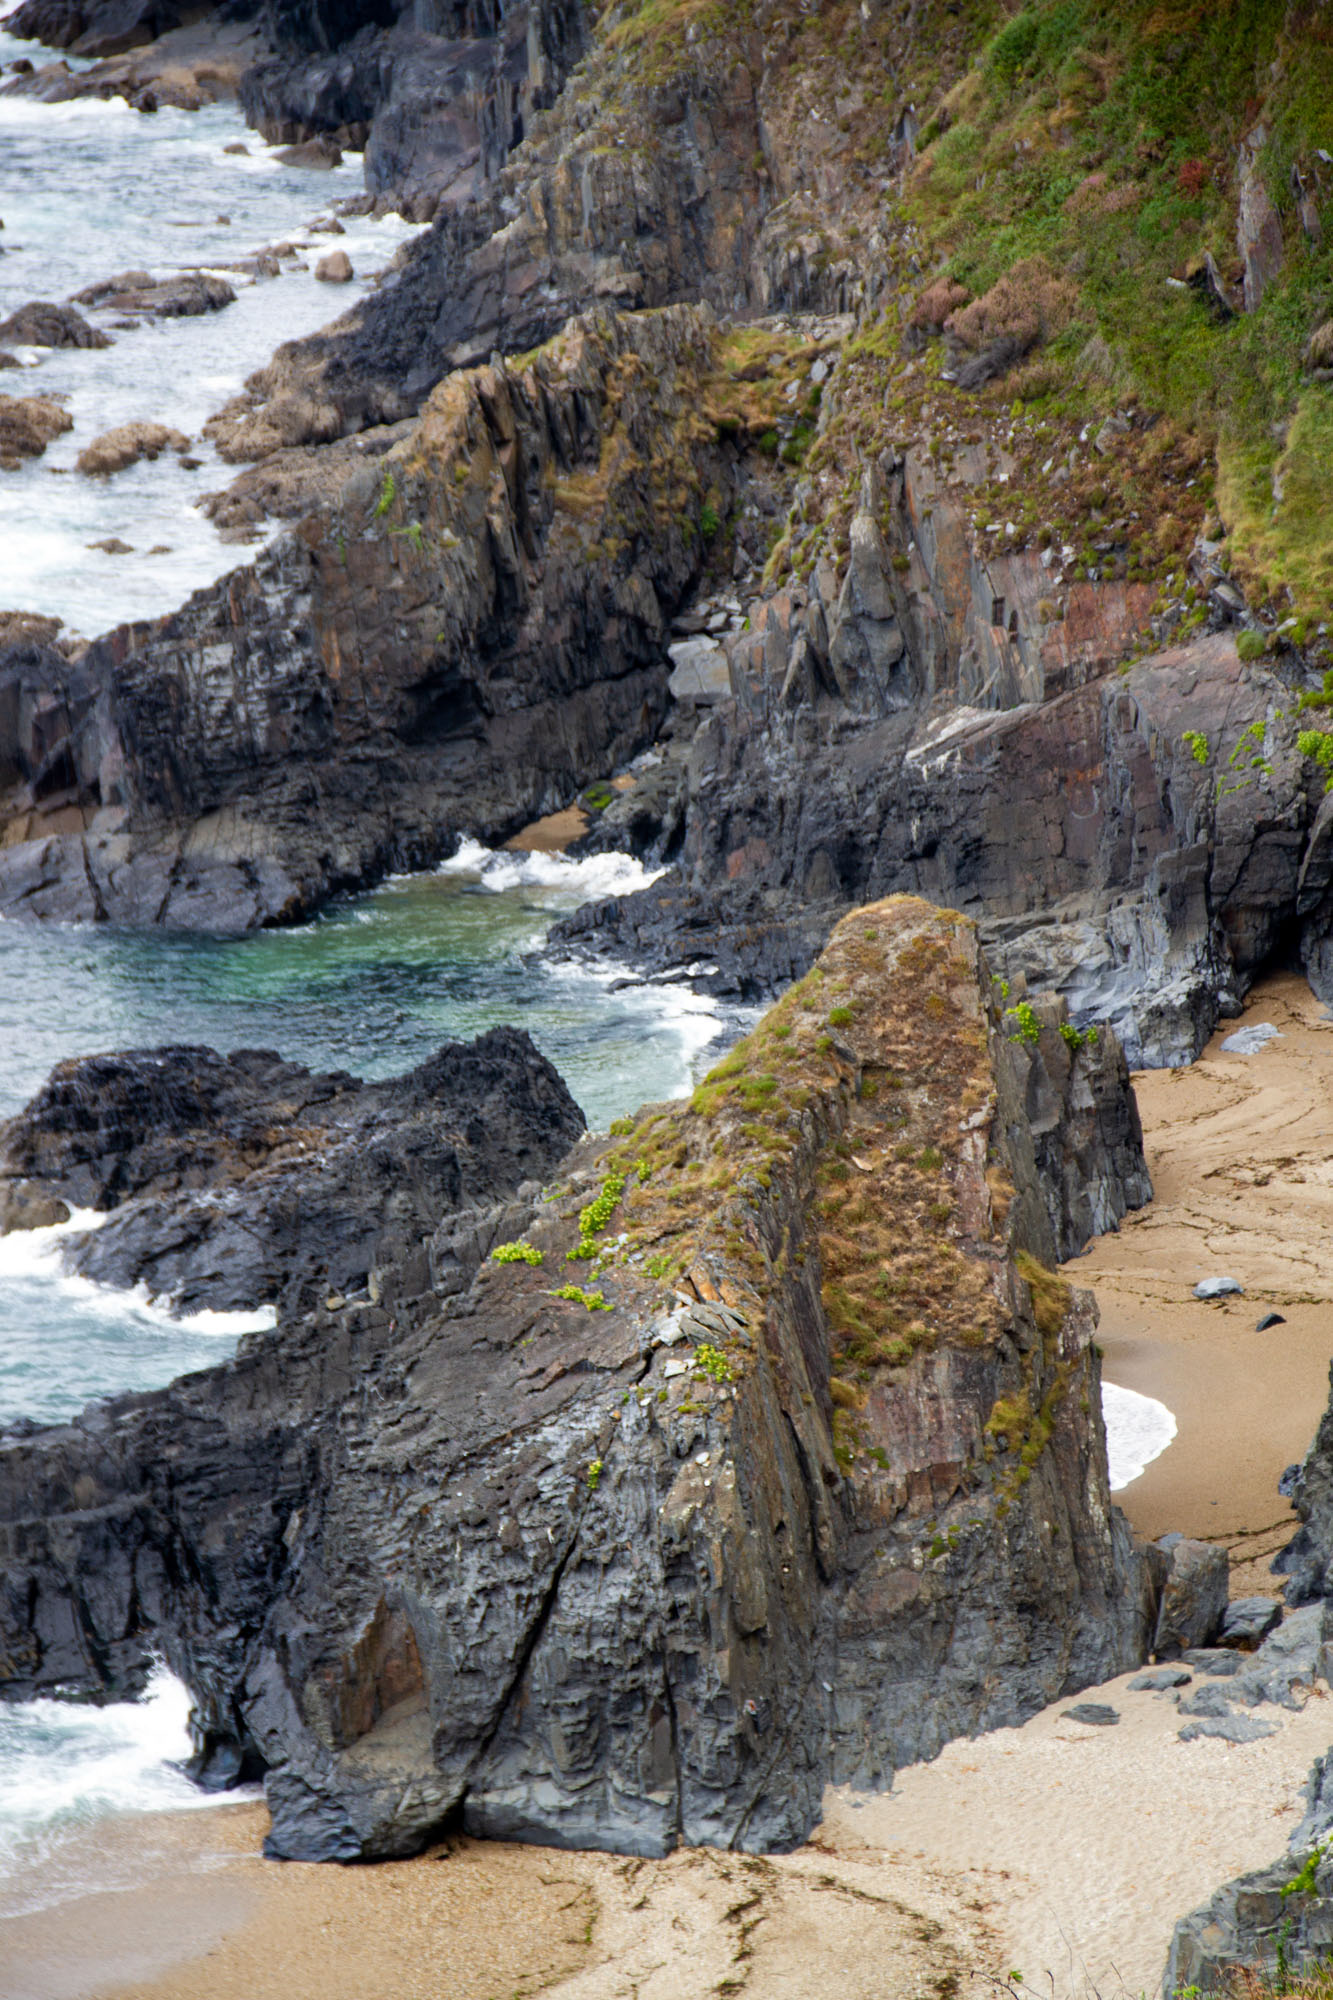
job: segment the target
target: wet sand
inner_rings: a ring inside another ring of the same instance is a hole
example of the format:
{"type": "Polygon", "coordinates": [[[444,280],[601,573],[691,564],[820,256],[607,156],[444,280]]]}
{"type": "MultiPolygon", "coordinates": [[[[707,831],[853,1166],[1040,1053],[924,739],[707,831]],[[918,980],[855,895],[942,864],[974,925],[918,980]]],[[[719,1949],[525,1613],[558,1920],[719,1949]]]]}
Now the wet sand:
{"type": "Polygon", "coordinates": [[[1163,1401],[1175,1415],[1178,1437],[1117,1499],[1139,1533],[1153,1538],[1170,1529],[1219,1541],[1233,1553],[1233,1594],[1280,1591],[1268,1564],[1297,1524],[1276,1483],[1287,1465],[1304,1457],[1327,1400],[1333,1343],[1333,1024],[1300,977],[1286,973],[1265,979],[1250,997],[1242,1021],[1225,1022],[1190,1070],[1144,1072],[1135,1077],[1155,1201],[1067,1267],[1069,1277],[1096,1290],[1106,1379],[1163,1401]],[[1282,1036],[1252,1056],[1222,1054],[1220,1042],[1243,1024],[1270,1022],[1282,1036]],[[1205,1304],[1191,1297],[1194,1282],[1209,1275],[1231,1275],[1245,1287],[1245,1296],[1205,1304]],[[1258,1334],[1255,1324],[1271,1311],[1287,1323],[1258,1334]]]}
{"type": "MultiPolygon", "coordinates": [[[[1233,1874],[1276,1857],[1295,1823],[1308,1764],[1333,1741],[1333,1698],[1320,1689],[1299,1714],[1264,1708],[1280,1731],[1255,1745],[1178,1741],[1179,1718],[1169,1697],[1127,1691],[1127,1676],[1088,1696],[1111,1701],[1122,1721],[1102,1730],[1070,1722],[1060,1701],[1021,1728],[949,1745],[936,1762],[901,1772],[887,1796],[827,1795],[824,1824],[796,1855],[757,1858],[688,1851],[657,1862],[459,1841],[413,1862],[345,1870],[260,1861],[265,1814],[256,1804],[120,1822],[89,1837],[88,1877],[103,1880],[109,1850],[139,1842],[138,1885],[70,1899],[43,1915],[7,1919],[0,1942],[4,2000],[477,2000],[702,2000],[721,1991],[778,2000],[937,2000],[1017,1971],[1054,2000],[1112,2000],[1156,1990],[1174,1922],[1233,1874]]],[[[1248,1058],[1219,1053],[1228,1022],[1193,1070],[1137,1078],[1157,1201],[1067,1269],[1099,1293],[1107,1378],[1168,1403],[1179,1436],[1118,1499],[1142,1534],[1178,1527],[1232,1548],[1234,1590],[1278,1590],[1266,1564],[1294,1525],[1276,1479],[1307,1448],[1325,1403],[1333,1332],[1333,1029],[1300,979],[1279,975],[1254,992],[1245,1019],[1271,1021],[1283,1038],[1248,1058]],[[1202,1305],[1189,1295],[1198,1277],[1224,1273],[1245,1284],[1244,1299],[1202,1305]],[[1252,1329],[1267,1310],[1287,1321],[1262,1336],[1252,1329]]]]}

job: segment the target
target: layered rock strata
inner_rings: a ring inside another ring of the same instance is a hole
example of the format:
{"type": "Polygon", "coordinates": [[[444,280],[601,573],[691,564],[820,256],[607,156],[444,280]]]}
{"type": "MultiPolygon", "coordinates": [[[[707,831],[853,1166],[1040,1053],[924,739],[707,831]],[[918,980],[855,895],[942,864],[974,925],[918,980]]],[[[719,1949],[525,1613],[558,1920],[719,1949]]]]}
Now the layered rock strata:
{"type": "Polygon", "coordinates": [[[65,1061],[24,1111],[0,1127],[0,1228],[68,1218],[69,1208],[103,1211],[101,1226],[65,1238],[65,1267],[122,1290],[140,1286],[183,1309],[246,1309],[269,1302],[290,1311],[331,1294],[362,1291],[376,1266],[419,1258],[421,1242],[446,1211],[490,1199],[546,1174],[583,1131],[583,1119],[558,1074],[520,1031],[501,1027],[468,1044],[450,1043],[406,1076],[369,1084],[342,1072],[318,1075],[263,1050],[223,1056],[203,1047],[171,1047],[65,1061]]]}
{"type": "Polygon", "coordinates": [[[830,1777],[875,1786],[957,1733],[1006,1723],[1141,1659],[1157,1613],[1149,1567],[1108,1498],[1091,1301],[1050,1272],[1056,1248],[1019,1066],[971,923],[901,898],[847,919],[814,969],[694,1093],[570,1154],[547,1195],[446,1218],[430,1240],[429,1274],[407,1262],[377,1273],[378,1301],[335,1302],[245,1342],[234,1361],[153,1394],[122,1398],[0,1449],[0,1651],[9,1693],[124,1690],[159,1647],[194,1692],[200,1770],[215,1777],[266,1767],[274,1854],[344,1859],[410,1852],[455,1818],[481,1834],[658,1854],[679,1841],[768,1849],[805,1835],[830,1777]]]}
{"type": "Polygon", "coordinates": [[[0,655],[0,786],[4,786],[0,909],[18,914],[234,930],[297,919],[336,890],[447,853],[461,831],[502,838],[649,743],[666,709],[666,622],[702,560],[698,518],[713,485],[722,499],[733,454],[705,413],[716,336],[708,314],[685,308],[632,320],[600,317],[574,324],[555,346],[521,365],[497,363],[442,383],[411,431],[348,479],[338,502],[157,626],[119,627],[70,666],[57,650],[27,643],[0,655]]]}

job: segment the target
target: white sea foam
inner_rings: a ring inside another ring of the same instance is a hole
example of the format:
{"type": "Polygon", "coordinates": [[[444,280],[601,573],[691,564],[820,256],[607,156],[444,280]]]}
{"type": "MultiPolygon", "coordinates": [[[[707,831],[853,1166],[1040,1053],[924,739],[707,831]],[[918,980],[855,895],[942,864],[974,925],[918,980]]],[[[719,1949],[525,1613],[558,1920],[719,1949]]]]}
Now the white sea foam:
{"type": "Polygon", "coordinates": [[[561,852],[540,853],[509,849],[493,850],[472,839],[465,837],[455,855],[440,865],[440,873],[476,878],[482,888],[495,894],[522,887],[557,891],[584,901],[629,894],[652,885],[667,871],[663,868],[652,870],[631,855],[615,852],[573,858],[561,852]]]}
{"type": "Polygon", "coordinates": [[[1178,1432],[1173,1413],[1160,1401],[1104,1381],[1102,1387],[1102,1404],[1105,1423],[1110,1487],[1113,1492],[1120,1491],[1140,1476],[1149,1464],[1164,1451],[1178,1432]]]}
{"type": "Polygon", "coordinates": [[[63,1268],[63,1239],[101,1227],[108,1219],[107,1213],[73,1208],[66,1222],[31,1230],[15,1230],[0,1238],[0,1281],[36,1280],[59,1294],[64,1305],[75,1312],[93,1318],[235,1340],[247,1332],[271,1329],[276,1323],[276,1310],[271,1304],[245,1311],[200,1310],[185,1314],[175,1312],[169,1304],[151,1297],[145,1287],[115,1288],[63,1268]]]}
{"type": "MultiPolygon", "coordinates": [[[[52,1907],[87,1890],[86,1856],[75,1873],[61,1867],[61,1848],[70,1838],[109,1812],[183,1810],[205,1807],[237,1795],[201,1792],[180,1768],[192,1749],[187,1725],[191,1703],[187,1689],[163,1666],[157,1667],[141,1700],[98,1707],[46,1699],[0,1707],[0,1915],[10,1916],[52,1907]]],[[[117,1887],[112,1871],[99,1869],[98,1888],[117,1887]]],[[[132,1855],[126,1857],[130,1886],[134,1866],[132,1855]]]]}

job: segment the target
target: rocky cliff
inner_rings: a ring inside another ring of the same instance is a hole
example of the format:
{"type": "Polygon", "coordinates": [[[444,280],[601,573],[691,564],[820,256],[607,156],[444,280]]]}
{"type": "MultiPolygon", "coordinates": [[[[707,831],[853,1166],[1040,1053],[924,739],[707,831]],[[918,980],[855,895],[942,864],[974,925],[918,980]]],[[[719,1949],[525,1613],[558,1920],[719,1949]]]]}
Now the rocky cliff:
{"type": "MultiPolygon", "coordinates": [[[[100,1693],[133,1687],[159,1648],[194,1692],[200,1772],[213,1781],[264,1768],[277,1855],[346,1859],[411,1851],[454,1817],[481,1833],[656,1854],[682,1840],[762,1850],[801,1839],[830,1777],[876,1785],[958,1733],[1003,1723],[1141,1658],[1154,1611],[1150,1573],[1107,1494],[1091,1301],[1053,1274],[1052,1187],[1026,1107],[1031,1047],[1006,1015],[968,920],[895,898],[845,919],[815,967],[693,1094],[569,1155],[545,1193],[443,1218],[423,1259],[376,1272],[377,1300],[334,1300],[245,1342],[234,1361],[156,1392],[96,1406],[72,1425],[11,1437],[0,1450],[0,1657],[11,1696],[59,1686],[100,1693]]],[[[1113,1162],[1089,1151],[1084,1171],[1113,1180],[1113,1162]]]]}
{"type": "Polygon", "coordinates": [[[374,1267],[420,1257],[420,1243],[444,1212],[503,1195],[549,1171],[582,1132],[584,1121],[557,1072],[518,1030],[498,1028],[469,1045],[449,1043],[408,1075],[367,1084],[342,1072],[315,1074],[268,1051],[241,1051],[226,1057],[201,1047],[170,1047],[63,1062],[24,1112],[0,1126],[0,1230],[68,1219],[70,1208],[103,1212],[104,1222],[63,1240],[65,1267],[122,1290],[140,1287],[182,1309],[248,1310],[267,1302],[292,1312],[330,1294],[362,1291],[374,1267]]]}
{"type": "Polygon", "coordinates": [[[0,656],[0,783],[9,782],[0,865],[0,910],[24,914],[233,930],[298,919],[335,890],[447,853],[462,830],[502,838],[650,743],[667,706],[666,622],[702,562],[701,515],[728,492],[734,448],[705,415],[717,334],[707,313],[684,307],[658,316],[580,321],[540,355],[452,376],[433,393],[415,426],[345,484],[335,505],[156,627],[123,627],[89,648],[72,668],[57,650],[28,644],[0,656]]]}

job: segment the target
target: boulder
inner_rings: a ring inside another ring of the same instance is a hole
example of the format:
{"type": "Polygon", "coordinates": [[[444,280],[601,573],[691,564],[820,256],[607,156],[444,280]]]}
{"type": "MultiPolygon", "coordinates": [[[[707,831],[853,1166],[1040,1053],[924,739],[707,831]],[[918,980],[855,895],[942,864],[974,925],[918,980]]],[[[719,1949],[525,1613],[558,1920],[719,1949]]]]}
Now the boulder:
{"type": "Polygon", "coordinates": [[[351,262],[345,251],[336,250],[317,261],[313,274],[321,282],[336,284],[344,284],[352,281],[354,272],[351,262]]]}
{"type": "Polygon", "coordinates": [[[1208,1543],[1181,1537],[1166,1537],[1157,1545],[1168,1552],[1170,1565],[1162,1592],[1153,1650],[1159,1659],[1172,1660],[1193,1649],[1206,1646],[1218,1631],[1226,1611],[1228,1599],[1229,1558],[1225,1550],[1208,1543]]]}
{"type": "Polygon", "coordinates": [[[9,341],[20,344],[53,348],[98,349],[111,345],[109,336],[89,323],[74,307],[35,300],[21,307],[0,323],[0,343],[9,341]]]}
{"type": "Polygon", "coordinates": [[[230,282],[213,272],[187,271],[156,281],[147,271],[133,270],[93,285],[77,295],[79,302],[111,309],[123,314],[139,314],[159,318],[193,317],[219,310],[236,301],[236,293],[230,282]]]}
{"type": "Polygon", "coordinates": [[[41,456],[54,438],[73,428],[73,420],[57,399],[39,396],[19,398],[0,395],[0,469],[15,470],[23,459],[41,456]]]}
{"type": "Polygon", "coordinates": [[[1283,1614],[1282,1604],[1268,1598],[1254,1596],[1230,1601],[1217,1634],[1220,1646],[1253,1652],[1281,1622],[1283,1614]]]}
{"type": "Polygon", "coordinates": [[[142,459],[155,460],[167,449],[181,454],[189,449],[190,440],[182,433],[162,424],[137,421],[116,427],[93,440],[79,455],[76,461],[76,469],[85,474],[105,476],[124,469],[142,459]]]}
{"type": "MultiPolygon", "coordinates": [[[[808,979],[682,1103],[647,1108],[630,1133],[584,1141],[538,1189],[443,1216],[431,1239],[375,1265],[363,1295],[331,1290],[217,1367],[0,1443],[0,1640],[10,1695],[125,1692],[164,1654],[195,1697],[196,1769],[207,1777],[265,1776],[273,1855],[342,1861],[414,1852],[457,1821],[478,1835],[657,1855],[681,1842],[757,1851],[792,1846],[817,1820],[828,1781],[878,1787],[955,1735],[1011,1723],[1141,1660],[1153,1609],[1150,1574],[1107,1490],[1091,1300],[1059,1279],[1008,1047],[973,925],[903,897],[847,920],[808,979]]],[[[79,1143],[87,1193],[104,1184],[110,1157],[68,1074],[53,1144],[79,1143]]],[[[126,1159],[164,1157],[151,1138],[126,1159]]]]}
{"type": "Polygon", "coordinates": [[[279,150],[277,157],[285,165],[316,171],[328,171],[340,165],[342,160],[342,150],[333,140],[321,136],[284,147],[279,150]]]}

